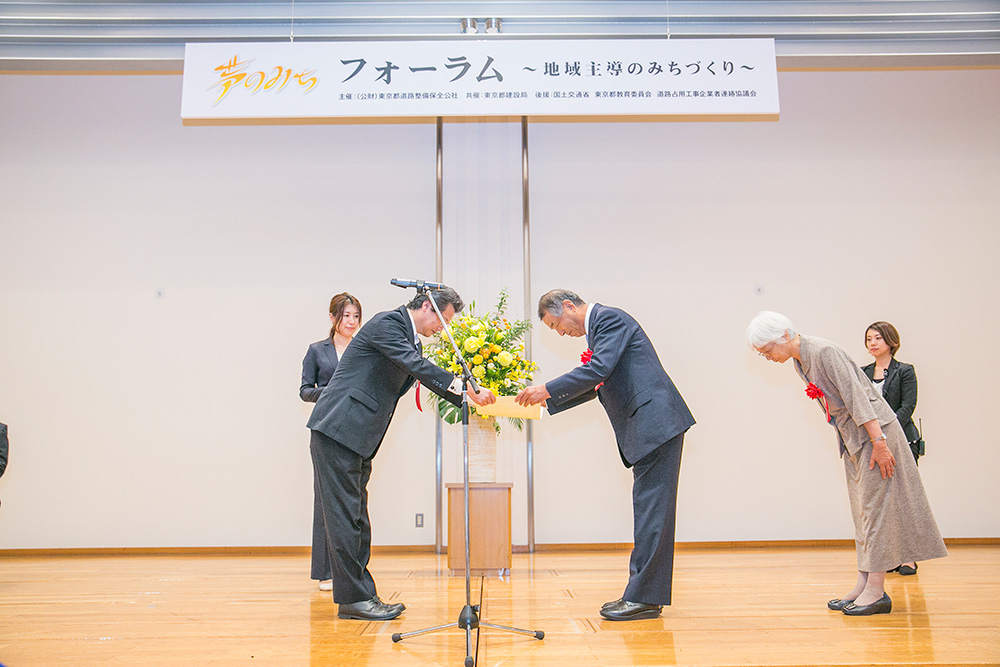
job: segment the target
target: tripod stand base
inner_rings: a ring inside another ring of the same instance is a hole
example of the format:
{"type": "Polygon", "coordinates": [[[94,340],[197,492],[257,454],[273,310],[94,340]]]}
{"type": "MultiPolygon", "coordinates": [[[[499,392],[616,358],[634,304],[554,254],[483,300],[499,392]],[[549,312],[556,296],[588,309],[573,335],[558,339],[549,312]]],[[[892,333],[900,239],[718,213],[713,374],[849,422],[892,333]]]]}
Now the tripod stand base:
{"type": "Polygon", "coordinates": [[[481,622],[480,625],[482,627],[531,636],[539,640],[544,639],[545,633],[541,630],[529,630],[510,627],[497,625],[485,622],[481,622]]]}
{"type": "Polygon", "coordinates": [[[480,606],[465,605],[459,615],[459,621],[443,625],[402,633],[395,633],[390,637],[395,644],[404,639],[415,636],[453,628],[465,629],[467,653],[464,663],[466,667],[472,667],[476,664],[473,656],[471,634],[473,630],[477,630],[481,628],[488,628],[518,634],[527,635],[539,640],[544,639],[544,631],[538,630],[530,630],[498,625],[480,621],[478,615],[480,606]]]}

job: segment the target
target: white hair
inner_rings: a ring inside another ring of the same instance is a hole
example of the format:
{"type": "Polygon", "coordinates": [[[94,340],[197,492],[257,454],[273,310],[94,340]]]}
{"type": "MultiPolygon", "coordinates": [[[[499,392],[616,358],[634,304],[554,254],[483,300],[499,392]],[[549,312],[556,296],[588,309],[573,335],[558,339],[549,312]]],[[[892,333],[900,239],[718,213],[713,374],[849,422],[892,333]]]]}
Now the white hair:
{"type": "Polygon", "coordinates": [[[771,311],[760,311],[751,321],[746,330],[747,343],[754,348],[760,348],[779,339],[787,333],[790,340],[796,335],[792,322],[784,315],[771,311]]]}

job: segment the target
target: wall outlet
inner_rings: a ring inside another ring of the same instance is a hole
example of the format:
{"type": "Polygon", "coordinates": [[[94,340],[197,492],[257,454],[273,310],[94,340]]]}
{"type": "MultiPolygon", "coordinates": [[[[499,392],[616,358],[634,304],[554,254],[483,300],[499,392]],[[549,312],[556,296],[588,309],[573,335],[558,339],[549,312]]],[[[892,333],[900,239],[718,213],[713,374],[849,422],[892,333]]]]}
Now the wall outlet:
{"type": "Polygon", "coordinates": [[[415,527],[420,528],[424,527],[424,517],[423,513],[415,513],[415,527]]]}

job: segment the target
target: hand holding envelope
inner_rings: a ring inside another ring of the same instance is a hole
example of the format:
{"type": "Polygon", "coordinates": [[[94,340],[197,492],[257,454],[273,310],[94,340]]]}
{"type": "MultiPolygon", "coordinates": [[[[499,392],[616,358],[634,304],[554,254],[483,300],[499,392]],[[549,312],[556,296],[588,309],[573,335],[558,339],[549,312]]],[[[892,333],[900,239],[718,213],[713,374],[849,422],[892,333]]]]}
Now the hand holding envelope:
{"type": "Polygon", "coordinates": [[[519,392],[515,399],[516,403],[523,406],[545,405],[545,400],[551,397],[544,384],[543,385],[529,386],[519,392]]]}
{"type": "Polygon", "coordinates": [[[509,396],[496,397],[496,402],[490,405],[476,407],[477,413],[484,416],[493,416],[506,417],[518,419],[539,419],[541,416],[541,405],[529,406],[524,406],[518,405],[515,401],[515,397],[509,396]]]}
{"type": "Polygon", "coordinates": [[[480,387],[480,391],[478,394],[470,387],[467,392],[470,399],[476,406],[481,407],[494,403],[498,398],[488,389],[484,387],[480,387]]]}

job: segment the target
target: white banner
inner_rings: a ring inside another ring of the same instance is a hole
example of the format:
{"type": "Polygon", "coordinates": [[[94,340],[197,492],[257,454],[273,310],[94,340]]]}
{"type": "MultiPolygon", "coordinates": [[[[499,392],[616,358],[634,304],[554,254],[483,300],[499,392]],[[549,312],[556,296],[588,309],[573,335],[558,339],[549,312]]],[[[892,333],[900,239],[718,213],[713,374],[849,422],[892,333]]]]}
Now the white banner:
{"type": "Polygon", "coordinates": [[[378,117],[593,115],[701,115],[706,114],[775,115],[779,113],[774,39],[675,39],[581,40],[378,41],[305,43],[203,43],[186,45],[181,118],[188,119],[378,117]]]}

